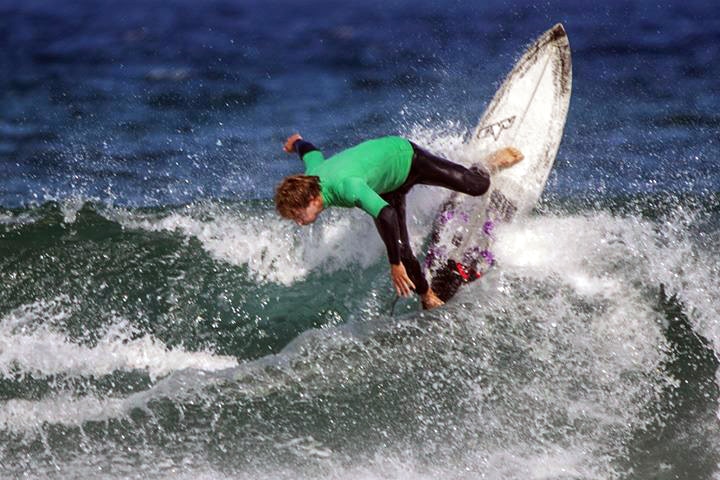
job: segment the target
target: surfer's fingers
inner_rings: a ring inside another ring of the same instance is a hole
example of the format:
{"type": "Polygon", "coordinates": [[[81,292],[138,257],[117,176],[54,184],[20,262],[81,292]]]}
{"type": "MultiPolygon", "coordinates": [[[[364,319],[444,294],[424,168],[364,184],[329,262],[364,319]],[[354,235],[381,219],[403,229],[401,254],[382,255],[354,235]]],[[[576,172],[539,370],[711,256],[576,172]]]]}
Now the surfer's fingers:
{"type": "Polygon", "coordinates": [[[406,279],[400,278],[395,283],[395,287],[397,292],[399,296],[406,297],[410,294],[410,289],[409,289],[407,284],[406,279]]]}
{"type": "Polygon", "coordinates": [[[293,149],[295,142],[302,139],[301,135],[297,132],[288,137],[283,147],[284,151],[288,153],[293,153],[293,149]]]}
{"type": "Polygon", "coordinates": [[[404,296],[409,296],[415,288],[415,286],[411,279],[405,274],[401,279],[403,286],[404,296]]]}
{"type": "Polygon", "coordinates": [[[404,286],[405,290],[405,294],[406,296],[410,296],[415,287],[414,283],[408,278],[406,281],[404,286]]]}

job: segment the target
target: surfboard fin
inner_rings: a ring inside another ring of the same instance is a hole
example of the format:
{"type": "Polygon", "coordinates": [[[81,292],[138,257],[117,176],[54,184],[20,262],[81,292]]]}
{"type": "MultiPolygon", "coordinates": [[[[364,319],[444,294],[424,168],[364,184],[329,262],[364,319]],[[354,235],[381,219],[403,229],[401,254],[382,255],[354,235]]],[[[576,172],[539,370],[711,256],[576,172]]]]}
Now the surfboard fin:
{"type": "Polygon", "coordinates": [[[457,291],[463,284],[472,282],[482,277],[484,272],[479,271],[474,268],[451,259],[449,259],[443,268],[437,271],[432,281],[431,287],[436,294],[444,303],[454,296],[457,291]]]}

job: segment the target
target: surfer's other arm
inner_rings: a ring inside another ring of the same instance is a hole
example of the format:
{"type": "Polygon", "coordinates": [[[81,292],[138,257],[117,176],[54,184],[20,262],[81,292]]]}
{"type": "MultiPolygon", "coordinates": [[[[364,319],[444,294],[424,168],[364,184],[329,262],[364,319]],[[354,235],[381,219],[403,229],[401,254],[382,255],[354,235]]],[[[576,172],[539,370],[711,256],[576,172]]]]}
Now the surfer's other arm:
{"type": "Polygon", "coordinates": [[[312,143],[305,141],[299,133],[296,133],[287,138],[283,148],[286,153],[297,153],[301,160],[305,163],[306,170],[313,167],[324,160],[324,156],[312,143]]]}

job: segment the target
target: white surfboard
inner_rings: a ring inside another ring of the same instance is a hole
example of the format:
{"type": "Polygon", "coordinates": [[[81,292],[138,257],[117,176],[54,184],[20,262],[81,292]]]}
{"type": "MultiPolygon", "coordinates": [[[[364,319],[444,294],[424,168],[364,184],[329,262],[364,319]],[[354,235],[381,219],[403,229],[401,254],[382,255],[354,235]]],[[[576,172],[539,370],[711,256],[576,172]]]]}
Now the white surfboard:
{"type": "Polygon", "coordinates": [[[441,210],[434,223],[432,236],[425,263],[427,275],[434,291],[445,301],[449,300],[463,284],[479,278],[493,266],[494,260],[491,248],[494,241],[494,230],[498,222],[509,222],[514,216],[528,213],[535,205],[543,190],[560,144],[568,109],[571,91],[571,61],[569,43],[562,24],[557,24],[542,35],[527,49],[503,83],[467,141],[467,148],[477,153],[477,159],[485,158],[499,149],[511,146],[519,149],[525,157],[520,163],[493,176],[490,190],[481,197],[473,197],[454,192],[441,210]]]}

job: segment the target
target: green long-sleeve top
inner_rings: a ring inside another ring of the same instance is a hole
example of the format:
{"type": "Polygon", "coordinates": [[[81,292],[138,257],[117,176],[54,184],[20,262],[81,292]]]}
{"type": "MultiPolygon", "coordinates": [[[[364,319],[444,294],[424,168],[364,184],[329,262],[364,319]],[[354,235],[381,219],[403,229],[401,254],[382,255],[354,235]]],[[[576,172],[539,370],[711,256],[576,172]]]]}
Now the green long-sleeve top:
{"type": "Polygon", "coordinates": [[[377,219],[381,209],[389,204],[379,196],[400,187],[408,177],[414,149],[408,140],[395,136],[387,136],[366,141],[324,160],[323,153],[314,149],[300,155],[306,167],[305,175],[319,176],[323,206],[359,207],[377,219]]]}

